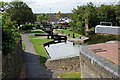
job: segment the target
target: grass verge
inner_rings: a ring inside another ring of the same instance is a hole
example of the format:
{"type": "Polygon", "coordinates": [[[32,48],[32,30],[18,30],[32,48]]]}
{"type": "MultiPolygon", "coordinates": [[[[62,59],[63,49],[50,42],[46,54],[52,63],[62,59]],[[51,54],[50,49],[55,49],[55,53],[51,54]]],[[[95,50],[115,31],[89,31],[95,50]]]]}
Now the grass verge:
{"type": "Polygon", "coordinates": [[[33,35],[36,34],[47,34],[45,32],[39,29],[40,30],[32,30],[27,32],[30,34],[29,37],[30,42],[33,44],[35,50],[39,57],[40,63],[45,63],[45,62],[48,58],[49,57],[44,48],[43,44],[48,42],[52,40],[48,39],[47,39],[34,36],[30,35],[33,34],[33,35]]]}
{"type": "Polygon", "coordinates": [[[80,77],[80,73],[78,72],[66,72],[59,75],[59,77],[63,80],[81,80],[80,77]]]}
{"type": "Polygon", "coordinates": [[[45,62],[48,58],[49,57],[44,48],[43,44],[48,42],[52,40],[40,38],[31,38],[31,36],[29,36],[30,41],[34,46],[34,48],[39,57],[40,63],[45,63],[45,62]]]}
{"type": "MultiPolygon", "coordinates": [[[[57,29],[58,34],[59,33],[66,34],[67,37],[69,34],[69,37],[73,38],[73,34],[73,32],[68,29],[57,29]]],[[[76,33],[74,33],[75,34],[75,38],[77,38],[81,36],[80,34],[76,33]]]]}
{"type": "Polygon", "coordinates": [[[36,29],[38,30],[34,30],[26,31],[30,34],[47,34],[45,32],[40,29],[36,29]]]}

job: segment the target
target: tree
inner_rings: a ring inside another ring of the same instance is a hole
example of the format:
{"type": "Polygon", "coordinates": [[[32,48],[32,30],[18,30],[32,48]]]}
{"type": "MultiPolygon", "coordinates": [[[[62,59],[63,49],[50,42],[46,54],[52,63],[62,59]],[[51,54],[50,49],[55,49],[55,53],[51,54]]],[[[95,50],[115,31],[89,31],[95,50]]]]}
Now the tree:
{"type": "Polygon", "coordinates": [[[42,15],[38,15],[36,19],[38,23],[39,22],[41,25],[43,21],[48,19],[48,16],[44,14],[42,15]]]}
{"type": "Polygon", "coordinates": [[[61,18],[62,14],[60,11],[57,13],[56,14],[56,18],[57,20],[61,18]]]}
{"type": "Polygon", "coordinates": [[[120,0],[118,6],[117,4],[116,13],[117,17],[116,18],[117,25],[120,26],[120,0]]]}
{"type": "Polygon", "coordinates": [[[27,23],[31,23],[34,22],[34,15],[31,8],[29,8],[27,4],[21,1],[19,2],[10,2],[9,5],[8,9],[6,11],[6,16],[10,16],[12,21],[17,21],[15,22],[19,25],[27,23]]]}
{"type": "Polygon", "coordinates": [[[97,7],[92,4],[94,3],[89,2],[91,3],[86,4],[88,5],[77,6],[77,8],[72,10],[73,14],[72,15],[72,21],[69,25],[74,29],[72,30],[79,31],[79,33],[83,33],[81,32],[85,31],[85,26],[86,24],[91,32],[91,30],[93,31],[95,26],[99,24],[101,22],[111,22],[114,24],[112,25],[119,26],[120,26],[120,6],[118,2],[118,5],[102,5],[97,7]]]}
{"type": "MultiPolygon", "coordinates": [[[[19,38],[21,37],[19,32],[19,28],[16,26],[16,22],[11,20],[11,16],[6,15],[9,13],[6,13],[7,8],[4,8],[4,11],[2,17],[2,24],[3,22],[2,27],[2,37],[3,35],[2,40],[2,50],[4,54],[12,53],[15,47],[16,42],[21,39],[19,38]]],[[[7,3],[6,3],[1,6],[4,7],[5,7],[7,3]]]]}
{"type": "Polygon", "coordinates": [[[73,9],[72,12],[73,12],[72,19],[72,23],[69,24],[72,26],[74,26],[74,29],[80,31],[78,32],[82,34],[85,32],[83,32],[85,29],[85,24],[87,24],[89,28],[96,27],[94,26],[98,23],[97,20],[96,9],[94,5],[92,4],[94,3],[88,3],[87,5],[79,6],[77,6],[77,9],[73,9]]]}
{"type": "Polygon", "coordinates": [[[116,26],[116,16],[117,18],[116,11],[116,6],[110,5],[101,5],[98,10],[97,13],[97,15],[100,23],[102,21],[108,22],[112,22],[114,26],[115,24],[116,26]]]}
{"type": "Polygon", "coordinates": [[[84,17],[85,17],[86,20],[87,18],[89,28],[95,27],[98,22],[97,21],[96,7],[94,6],[92,2],[91,2],[87,4],[84,17]]]}

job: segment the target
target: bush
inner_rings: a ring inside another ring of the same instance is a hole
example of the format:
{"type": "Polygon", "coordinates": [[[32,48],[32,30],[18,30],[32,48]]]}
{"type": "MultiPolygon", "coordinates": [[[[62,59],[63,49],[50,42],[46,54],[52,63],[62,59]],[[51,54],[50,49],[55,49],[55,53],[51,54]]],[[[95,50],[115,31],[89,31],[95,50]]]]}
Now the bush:
{"type": "Polygon", "coordinates": [[[32,24],[26,24],[22,26],[21,29],[24,30],[29,30],[34,29],[32,28],[36,26],[32,24]]]}
{"type": "Polygon", "coordinates": [[[93,27],[90,29],[89,30],[88,34],[91,35],[91,34],[95,34],[95,28],[93,27]]]}
{"type": "Polygon", "coordinates": [[[21,35],[18,30],[18,29],[13,26],[8,26],[10,27],[6,26],[3,26],[2,31],[2,37],[3,35],[2,40],[2,50],[4,54],[12,53],[15,47],[16,42],[19,40],[20,40],[21,35]]]}
{"type": "Polygon", "coordinates": [[[40,29],[40,25],[37,24],[36,27],[36,29],[40,29]]]}
{"type": "Polygon", "coordinates": [[[85,43],[89,44],[93,44],[102,43],[109,41],[115,40],[120,41],[120,37],[116,35],[110,35],[96,34],[92,34],[88,36],[89,38],[88,42],[85,43]]]}

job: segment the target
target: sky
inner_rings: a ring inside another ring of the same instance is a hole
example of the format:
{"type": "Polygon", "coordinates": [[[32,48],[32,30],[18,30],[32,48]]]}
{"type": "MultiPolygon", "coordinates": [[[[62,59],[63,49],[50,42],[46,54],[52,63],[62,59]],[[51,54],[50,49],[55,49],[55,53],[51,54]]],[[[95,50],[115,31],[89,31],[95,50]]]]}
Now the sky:
{"type": "MultiPolygon", "coordinates": [[[[23,1],[31,8],[32,8],[33,13],[51,13],[49,12],[53,13],[57,13],[59,11],[63,13],[71,13],[71,10],[74,10],[72,9],[78,7],[76,6],[84,5],[90,2],[94,3],[95,5],[106,4],[117,4],[120,0],[21,0],[23,1]]],[[[0,0],[1,1],[9,2],[14,0],[0,0]]]]}

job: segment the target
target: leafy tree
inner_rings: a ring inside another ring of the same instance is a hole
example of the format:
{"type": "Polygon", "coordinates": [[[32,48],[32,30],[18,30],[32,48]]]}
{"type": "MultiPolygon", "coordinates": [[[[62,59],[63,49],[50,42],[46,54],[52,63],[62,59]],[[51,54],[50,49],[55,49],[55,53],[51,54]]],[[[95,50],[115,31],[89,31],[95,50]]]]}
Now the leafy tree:
{"type": "Polygon", "coordinates": [[[48,19],[48,16],[44,14],[42,15],[38,15],[36,19],[38,23],[39,22],[41,25],[43,21],[48,19]]]}
{"type": "MultiPolygon", "coordinates": [[[[4,8],[5,11],[3,12],[2,19],[2,37],[3,35],[2,40],[2,50],[4,54],[12,53],[15,47],[15,43],[16,44],[19,39],[20,41],[20,36],[21,36],[19,32],[19,27],[16,26],[16,22],[11,20],[11,16],[5,16],[9,13],[6,13],[7,8],[4,8]]],[[[7,5],[2,5],[2,7],[5,7],[7,5]]]]}
{"type": "Polygon", "coordinates": [[[77,8],[72,10],[73,14],[72,15],[72,22],[69,24],[73,30],[78,31],[83,34],[85,32],[83,32],[85,29],[85,24],[87,23],[90,31],[91,30],[93,31],[95,26],[101,22],[112,22],[114,26],[120,26],[120,6],[118,2],[118,5],[102,5],[97,7],[92,4],[94,3],[89,2],[91,3],[86,4],[88,5],[77,6],[77,8]]]}
{"type": "Polygon", "coordinates": [[[90,28],[94,27],[97,23],[97,20],[96,9],[92,3],[88,3],[87,5],[81,6],[77,6],[77,9],[73,9],[72,12],[73,12],[72,19],[72,23],[69,24],[80,32],[79,33],[83,34],[85,32],[83,32],[85,28],[85,22],[86,24],[85,20],[86,20],[88,25],[89,25],[89,29],[90,28]]]}
{"type": "Polygon", "coordinates": [[[89,20],[88,21],[89,28],[95,27],[98,22],[97,23],[97,18],[96,9],[94,5],[92,4],[94,3],[89,2],[91,3],[88,3],[86,7],[85,13],[84,17],[85,15],[85,19],[89,20]]]}
{"type": "MultiPolygon", "coordinates": [[[[120,26],[120,4],[118,4],[116,8],[116,16],[117,14],[116,21],[118,26],[120,26]]],[[[119,1],[119,3],[120,3],[120,2],[119,1]]]]}
{"type": "Polygon", "coordinates": [[[61,18],[62,14],[60,11],[57,13],[56,14],[56,18],[57,20],[61,18]]]}
{"type": "Polygon", "coordinates": [[[103,21],[108,22],[112,22],[114,26],[115,24],[116,26],[116,19],[117,15],[116,14],[116,10],[115,6],[111,5],[102,5],[99,7],[99,11],[97,12],[99,20],[99,22],[103,21]]]}
{"type": "Polygon", "coordinates": [[[10,16],[12,21],[17,21],[15,22],[19,25],[27,23],[31,23],[34,22],[34,15],[31,8],[29,8],[27,4],[21,1],[19,2],[17,2],[13,1],[15,2],[11,2],[7,5],[9,5],[8,9],[6,11],[7,15],[6,13],[6,16],[10,16]]]}

